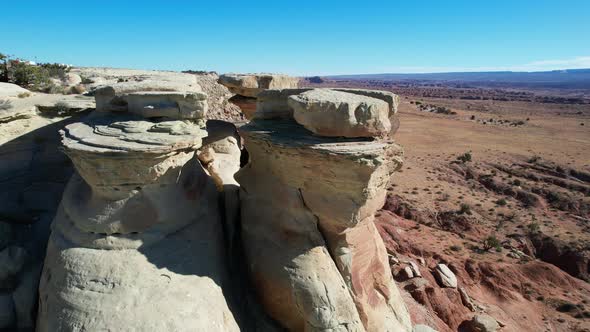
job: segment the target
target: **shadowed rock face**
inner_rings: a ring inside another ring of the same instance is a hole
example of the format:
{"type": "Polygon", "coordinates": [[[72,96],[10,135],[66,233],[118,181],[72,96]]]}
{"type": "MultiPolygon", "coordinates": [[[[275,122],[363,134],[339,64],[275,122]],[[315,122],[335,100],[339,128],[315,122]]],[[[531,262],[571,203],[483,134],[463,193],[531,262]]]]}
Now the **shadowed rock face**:
{"type": "MultiPolygon", "coordinates": [[[[291,119],[287,112],[272,112],[267,107],[259,113],[282,114],[275,120],[255,120],[239,130],[250,155],[250,162],[235,176],[241,186],[240,194],[242,213],[242,239],[251,277],[260,300],[271,317],[290,330],[383,331],[410,331],[411,327],[409,316],[390,272],[385,248],[373,222],[373,214],[384,204],[385,190],[392,173],[401,166],[401,148],[394,142],[369,138],[344,138],[315,136],[291,119]]],[[[292,93],[276,93],[275,99],[287,99],[292,93]]],[[[272,100],[277,105],[287,105],[286,101],[272,100]]]]}
{"type": "Polygon", "coordinates": [[[288,89],[297,88],[299,79],[297,78],[284,75],[270,74],[224,74],[219,77],[218,82],[222,85],[228,88],[230,92],[237,94],[229,100],[239,107],[247,119],[252,119],[257,107],[257,98],[260,93],[268,89],[288,89]]]}

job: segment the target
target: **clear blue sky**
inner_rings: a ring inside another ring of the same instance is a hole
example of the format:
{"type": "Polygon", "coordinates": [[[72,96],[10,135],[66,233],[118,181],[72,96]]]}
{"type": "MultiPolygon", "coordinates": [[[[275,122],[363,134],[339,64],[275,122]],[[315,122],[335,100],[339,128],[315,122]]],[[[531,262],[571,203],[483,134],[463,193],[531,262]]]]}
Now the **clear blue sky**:
{"type": "Polygon", "coordinates": [[[174,1],[117,1],[3,0],[0,9],[0,52],[44,62],[57,62],[85,66],[103,66],[147,69],[192,70],[214,70],[220,72],[278,72],[299,75],[399,72],[432,72],[470,70],[536,70],[590,67],[590,0],[572,1],[519,0],[421,1],[343,1],[302,0],[296,1],[174,1]]]}

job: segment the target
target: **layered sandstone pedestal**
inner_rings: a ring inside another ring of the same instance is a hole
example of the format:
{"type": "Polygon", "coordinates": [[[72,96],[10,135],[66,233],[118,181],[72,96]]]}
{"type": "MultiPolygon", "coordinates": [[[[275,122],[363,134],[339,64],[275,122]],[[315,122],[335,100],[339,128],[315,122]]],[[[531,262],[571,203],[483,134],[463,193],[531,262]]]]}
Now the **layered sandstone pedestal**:
{"type": "Polygon", "coordinates": [[[236,95],[229,100],[239,106],[247,120],[253,119],[253,115],[256,110],[257,96],[263,91],[267,89],[284,89],[297,88],[299,79],[297,78],[284,75],[272,74],[225,74],[220,76],[218,82],[227,87],[230,91],[236,95]]]}
{"type": "Polygon", "coordinates": [[[409,315],[391,275],[385,248],[373,222],[374,213],[383,205],[390,176],[401,166],[402,148],[386,138],[391,126],[388,116],[392,106],[384,100],[388,95],[382,93],[381,98],[366,97],[367,90],[356,90],[357,94],[328,90],[265,90],[266,97],[259,104],[253,121],[239,129],[250,156],[250,162],[235,176],[240,184],[242,239],[252,281],[259,298],[269,315],[291,331],[411,331],[409,315]]]}
{"type": "MultiPolygon", "coordinates": [[[[160,91],[142,88],[107,87],[97,95],[97,111],[84,121],[68,125],[62,133],[64,150],[72,160],[77,171],[65,190],[59,211],[54,221],[40,286],[38,331],[196,331],[235,331],[239,329],[224,294],[227,278],[227,267],[217,185],[198,161],[195,151],[200,148],[207,133],[204,129],[202,120],[206,107],[205,95],[197,91],[160,91]]],[[[219,143],[211,148],[229,151],[226,145],[219,143]]]]}

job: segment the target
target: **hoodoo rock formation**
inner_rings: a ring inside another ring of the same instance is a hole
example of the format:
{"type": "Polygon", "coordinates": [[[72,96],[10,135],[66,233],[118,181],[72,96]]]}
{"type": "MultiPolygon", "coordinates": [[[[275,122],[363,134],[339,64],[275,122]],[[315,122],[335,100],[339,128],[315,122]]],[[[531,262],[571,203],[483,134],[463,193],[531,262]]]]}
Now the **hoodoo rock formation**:
{"type": "MultiPolygon", "coordinates": [[[[317,95],[318,105],[307,112],[342,112],[341,116],[353,116],[348,111],[358,107],[355,94],[327,90],[311,91],[289,89],[265,91],[254,116],[254,121],[239,129],[251,161],[235,175],[240,185],[242,240],[253,284],[261,302],[271,316],[292,331],[409,331],[411,327],[409,316],[390,273],[386,251],[373,222],[374,214],[384,203],[387,186],[392,175],[401,165],[402,148],[390,140],[369,137],[361,138],[327,137],[315,135],[304,128],[297,117],[293,117],[292,98],[300,93],[317,95]],[[332,99],[340,96],[341,107],[333,108],[332,99]],[[325,101],[319,100],[324,96],[330,96],[325,101]]],[[[367,112],[361,115],[367,120],[357,124],[367,133],[372,124],[383,119],[380,112],[367,112]]],[[[329,136],[345,136],[349,128],[346,123],[338,123],[329,136]]],[[[379,104],[387,118],[387,103],[368,97],[366,103],[379,104]]],[[[306,126],[321,125],[312,122],[318,117],[313,116],[303,121],[306,126]]]]}
{"type": "MultiPolygon", "coordinates": [[[[376,211],[383,206],[391,177],[401,167],[403,150],[389,135],[396,117],[398,98],[393,93],[356,89],[321,89],[297,88],[297,79],[279,75],[222,75],[215,84],[216,75],[204,77],[197,74],[121,72],[126,75],[116,79],[116,70],[89,68],[84,76],[85,88],[95,99],[80,96],[67,98],[71,109],[96,109],[78,114],[54,129],[54,148],[61,135],[61,148],[75,168],[59,203],[47,204],[50,211],[43,214],[45,230],[34,227],[27,239],[38,246],[21,245],[12,234],[17,229],[0,222],[0,266],[7,268],[0,270],[0,328],[34,329],[38,331],[120,330],[149,331],[365,331],[411,332],[410,316],[392,276],[386,249],[373,220],[376,211]],[[238,128],[228,120],[240,121],[229,106],[228,91],[238,94],[237,101],[250,122],[238,128]],[[215,94],[213,116],[208,115],[211,93],[215,94]]],[[[72,172],[69,162],[62,178],[62,186],[72,172]]],[[[11,99],[21,109],[18,96],[11,99]]]]}
{"type": "Polygon", "coordinates": [[[238,326],[224,294],[228,279],[219,200],[215,182],[201,166],[196,154],[207,134],[203,126],[206,109],[205,95],[196,90],[189,92],[171,92],[135,87],[116,86],[104,88],[97,93],[97,110],[83,121],[66,126],[62,133],[64,150],[74,163],[77,173],[70,181],[64,193],[61,205],[53,224],[40,286],[38,331],[113,330],[161,331],[168,330],[238,331],[238,326]]]}
{"type": "Polygon", "coordinates": [[[268,89],[284,89],[297,88],[299,79],[297,78],[284,75],[268,74],[225,74],[220,76],[218,82],[227,87],[230,91],[236,95],[229,100],[239,106],[247,119],[253,119],[253,114],[256,110],[256,104],[258,95],[262,92],[268,89]]]}

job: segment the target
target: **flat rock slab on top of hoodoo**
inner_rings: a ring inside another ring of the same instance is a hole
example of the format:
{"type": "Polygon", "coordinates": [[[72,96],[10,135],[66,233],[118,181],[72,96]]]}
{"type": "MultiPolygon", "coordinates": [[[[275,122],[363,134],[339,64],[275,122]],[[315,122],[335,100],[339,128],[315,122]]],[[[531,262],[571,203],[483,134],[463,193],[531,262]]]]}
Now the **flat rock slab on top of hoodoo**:
{"type": "Polygon", "coordinates": [[[376,90],[363,89],[347,88],[333,88],[332,90],[349,93],[370,97],[382,100],[388,103],[390,109],[389,116],[391,117],[397,113],[399,102],[399,96],[393,93],[388,91],[376,90]]]}
{"type": "Polygon", "coordinates": [[[208,134],[196,123],[185,121],[171,121],[153,122],[131,115],[122,116],[115,121],[108,117],[91,117],[82,122],[71,124],[65,127],[62,133],[63,143],[66,150],[74,150],[92,153],[121,152],[131,152],[160,154],[185,149],[196,149],[201,146],[202,138],[208,134]]]}
{"type": "Polygon", "coordinates": [[[289,96],[288,105],[293,108],[293,118],[300,124],[317,135],[337,137],[381,137],[386,135],[391,129],[389,118],[390,109],[388,103],[379,99],[357,94],[326,89],[314,89],[297,95],[289,96]]]}
{"type": "Polygon", "coordinates": [[[299,79],[295,77],[291,77],[286,75],[270,74],[238,74],[228,73],[220,76],[218,82],[228,88],[233,93],[247,97],[256,98],[259,93],[267,89],[276,89],[297,88],[299,79]]]}
{"type": "Polygon", "coordinates": [[[201,92],[171,91],[141,91],[125,95],[123,98],[127,103],[127,111],[140,115],[146,118],[162,117],[166,117],[174,119],[204,119],[207,111],[207,95],[201,92]]]}
{"type": "Polygon", "coordinates": [[[97,87],[94,91],[97,111],[114,111],[135,113],[149,118],[154,117],[167,117],[175,119],[204,119],[207,111],[207,95],[203,93],[195,77],[189,77],[179,81],[157,81],[152,79],[119,82],[108,85],[97,87]]]}
{"type": "Polygon", "coordinates": [[[293,148],[307,148],[320,153],[327,153],[339,155],[346,155],[355,156],[359,158],[373,158],[383,154],[383,150],[392,148],[386,141],[377,141],[372,139],[366,138],[325,137],[321,136],[311,135],[309,131],[291,120],[256,120],[238,128],[241,135],[253,136],[260,140],[265,140],[270,142],[274,145],[293,148]]]}

